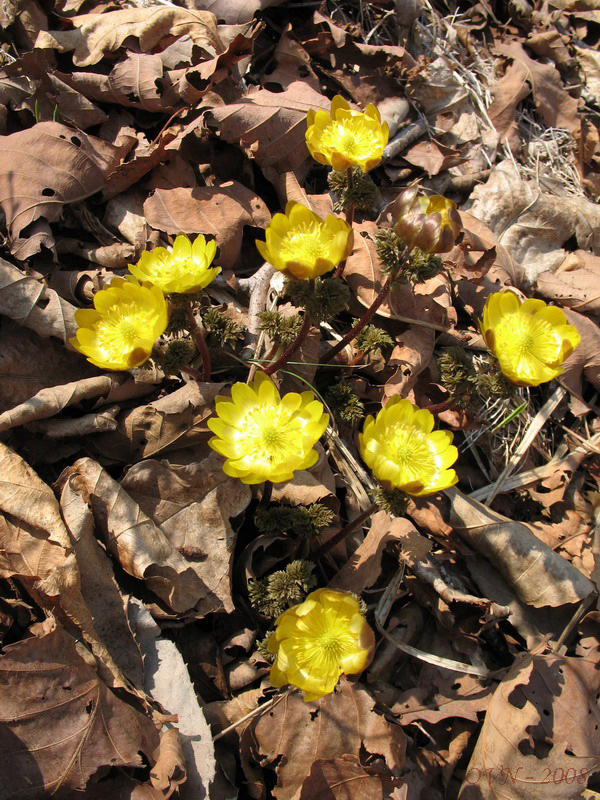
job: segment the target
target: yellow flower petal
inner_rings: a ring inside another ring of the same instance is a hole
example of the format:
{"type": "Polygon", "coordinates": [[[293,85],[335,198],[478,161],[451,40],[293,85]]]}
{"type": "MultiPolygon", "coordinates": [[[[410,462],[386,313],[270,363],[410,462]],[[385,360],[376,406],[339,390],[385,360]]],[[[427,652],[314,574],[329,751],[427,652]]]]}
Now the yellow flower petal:
{"type": "Polygon", "coordinates": [[[94,295],[94,309],[77,310],[75,317],[78,327],[76,336],[72,341],[73,346],[93,364],[103,369],[116,370],[125,370],[142,365],[149,357],[155,342],[163,333],[168,323],[168,311],[166,302],[161,292],[139,284],[133,277],[130,282],[116,277],[107,288],[101,290],[94,295]]]}
{"type": "Polygon", "coordinates": [[[433,415],[427,409],[419,409],[406,400],[396,395],[390,399],[374,420],[370,416],[366,421],[362,433],[359,437],[359,448],[362,458],[378,480],[388,489],[399,489],[409,494],[420,495],[431,494],[440,490],[440,475],[444,475],[443,483],[450,481],[455,484],[455,473],[446,469],[457,460],[458,450],[451,444],[453,435],[446,431],[432,431],[434,422],[433,415]]]}
{"type": "Polygon", "coordinates": [[[379,113],[374,106],[369,105],[364,113],[351,109],[346,101],[339,95],[332,100],[330,113],[321,109],[315,113],[312,109],[307,116],[306,144],[312,157],[320,163],[329,164],[336,170],[343,170],[352,166],[359,166],[365,173],[379,164],[389,137],[388,127],[385,122],[382,126],[379,113]]]}
{"type": "Polygon", "coordinates": [[[209,441],[209,445],[227,459],[223,468],[227,475],[240,478],[245,484],[255,484],[269,480],[275,483],[291,480],[295,471],[310,468],[318,459],[318,453],[313,446],[322,435],[328,423],[328,415],[323,413],[322,403],[316,401],[312,392],[286,394],[282,399],[272,380],[260,371],[250,386],[240,382],[232,386],[231,401],[221,397],[217,398],[216,407],[217,417],[208,420],[208,427],[217,435],[209,441]]]}
{"type": "Polygon", "coordinates": [[[209,268],[216,252],[216,243],[206,242],[205,236],[199,235],[193,243],[187,236],[180,235],[175,238],[172,249],[158,247],[150,251],[145,251],[136,265],[129,265],[130,272],[140,281],[146,281],[155,286],[164,293],[195,293],[206,287],[221,271],[220,267],[209,268]]]}
{"type": "Polygon", "coordinates": [[[305,700],[309,702],[333,691],[341,674],[355,674],[368,666],[372,656],[374,641],[373,633],[359,611],[358,601],[350,593],[327,589],[319,589],[308,596],[304,602],[288,610],[277,619],[275,635],[268,642],[269,649],[276,657],[271,672],[271,682],[278,687],[288,683],[303,690],[305,700]]]}
{"type": "Polygon", "coordinates": [[[513,291],[492,294],[486,302],[482,321],[480,325],[486,343],[498,360],[501,370],[509,381],[521,386],[535,386],[561,375],[564,360],[580,342],[579,334],[574,327],[566,324],[566,316],[562,310],[548,305],[541,300],[532,298],[521,303],[513,291]]]}
{"type": "Polygon", "coordinates": [[[266,242],[256,242],[257,247],[262,256],[278,270],[291,277],[302,280],[316,278],[331,270],[348,255],[352,247],[352,230],[343,220],[330,216],[325,221],[308,208],[291,200],[286,206],[286,214],[275,214],[265,232],[266,242]]]}

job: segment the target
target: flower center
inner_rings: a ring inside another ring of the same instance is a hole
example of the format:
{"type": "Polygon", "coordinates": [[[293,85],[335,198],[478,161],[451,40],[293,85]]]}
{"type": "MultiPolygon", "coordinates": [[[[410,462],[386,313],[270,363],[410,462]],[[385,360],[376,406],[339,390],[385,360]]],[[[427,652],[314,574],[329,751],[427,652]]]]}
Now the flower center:
{"type": "Polygon", "coordinates": [[[526,314],[515,313],[507,316],[502,319],[495,330],[495,349],[500,360],[506,359],[515,364],[535,363],[536,360],[548,364],[554,363],[560,354],[561,341],[551,325],[544,320],[535,319],[526,314]]]}
{"type": "Polygon", "coordinates": [[[109,310],[96,327],[97,346],[104,357],[114,360],[119,360],[135,349],[149,353],[152,346],[148,338],[151,334],[153,322],[150,315],[138,307],[131,304],[129,305],[121,305],[109,310]]]}
{"type": "Polygon", "coordinates": [[[321,145],[346,156],[351,159],[355,158],[361,160],[380,153],[382,144],[381,136],[371,126],[361,114],[346,119],[342,122],[334,121],[324,129],[321,135],[321,145]]]}
{"type": "Polygon", "coordinates": [[[313,222],[303,224],[291,229],[283,239],[280,251],[284,260],[294,261],[312,264],[320,257],[327,257],[332,241],[332,235],[324,225],[313,222]]]}
{"type": "Polygon", "coordinates": [[[401,469],[400,483],[409,483],[417,480],[424,484],[428,483],[434,476],[437,470],[434,455],[428,444],[426,434],[410,425],[396,425],[389,433],[382,444],[382,452],[385,458],[401,469]]]}

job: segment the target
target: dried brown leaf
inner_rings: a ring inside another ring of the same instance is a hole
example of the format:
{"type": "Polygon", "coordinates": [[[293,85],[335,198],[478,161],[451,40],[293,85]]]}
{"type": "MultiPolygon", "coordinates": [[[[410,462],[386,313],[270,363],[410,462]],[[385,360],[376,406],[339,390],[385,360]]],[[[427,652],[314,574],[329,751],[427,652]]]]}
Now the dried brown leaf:
{"type": "Polygon", "coordinates": [[[531,84],[534,100],[538,111],[548,126],[554,128],[563,128],[569,130],[575,137],[579,134],[581,125],[579,116],[577,112],[578,104],[577,99],[571,96],[563,86],[560,74],[554,66],[537,61],[529,57],[520,42],[514,41],[506,44],[498,44],[495,48],[496,52],[521,64],[525,72],[523,76],[531,84]]]}
{"type": "Polygon", "coordinates": [[[405,740],[400,728],[388,724],[385,719],[374,711],[374,700],[364,688],[342,680],[336,692],[307,704],[298,693],[290,694],[273,707],[271,711],[247,728],[242,738],[242,744],[261,766],[274,765],[279,782],[273,792],[277,800],[292,800],[309,774],[316,759],[335,759],[347,754],[359,757],[362,745],[370,753],[383,756],[390,770],[400,770],[404,764],[405,740]]]}
{"type": "Polygon", "coordinates": [[[176,38],[188,34],[195,43],[213,56],[222,48],[219,37],[215,17],[207,11],[185,9],[174,6],[152,6],[144,8],[129,8],[98,14],[88,14],[70,18],[70,22],[75,26],[74,30],[58,31],[41,31],[34,47],[42,49],[57,49],[61,52],[74,50],[73,61],[76,66],[83,67],[98,63],[105,55],[121,47],[128,37],[139,39],[139,48],[142,53],[150,53],[176,38]]]}
{"type": "Polygon", "coordinates": [[[498,798],[510,798],[514,800],[532,800],[551,797],[555,800],[579,798],[590,774],[600,769],[599,713],[595,696],[600,687],[600,675],[594,662],[588,659],[523,653],[518,656],[509,672],[494,693],[459,795],[460,800],[490,800],[498,798]]]}
{"type": "Polygon", "coordinates": [[[5,215],[9,236],[11,252],[21,260],[25,260],[45,246],[52,250],[54,242],[48,223],[58,220],[65,204],[80,202],[103,188],[108,174],[117,166],[119,155],[117,149],[102,140],[56,122],[40,122],[30,128],[10,134],[0,140],[0,204],[5,215]],[[15,159],[18,153],[18,169],[15,159]]]}
{"type": "Polygon", "coordinates": [[[199,598],[206,597],[207,589],[195,571],[193,563],[186,560],[169,541],[167,537],[116,482],[93,459],[85,458],[77,461],[62,474],[61,482],[69,481],[91,506],[97,531],[102,537],[108,551],[116,558],[127,573],[141,580],[175,613],[192,610],[199,598]]]}
{"type": "Polygon", "coordinates": [[[202,462],[183,465],[172,465],[165,461],[146,460],[132,467],[127,473],[121,484],[146,515],[152,519],[173,546],[189,560],[204,586],[203,592],[197,597],[196,611],[200,614],[223,610],[230,613],[234,608],[231,593],[231,565],[236,539],[230,520],[243,512],[251,500],[251,489],[236,479],[229,478],[222,472],[222,460],[214,454],[202,462]]]}
{"type": "Polygon", "coordinates": [[[449,681],[444,685],[444,679],[438,681],[439,685],[420,686],[403,691],[392,708],[401,725],[409,725],[416,721],[423,720],[432,724],[436,724],[450,718],[459,718],[475,722],[479,720],[478,714],[485,712],[495,684],[484,685],[481,679],[472,675],[452,673],[449,681]]]}
{"type": "Polygon", "coordinates": [[[299,800],[387,800],[396,786],[401,786],[402,782],[382,765],[364,767],[357,756],[346,755],[336,759],[317,759],[313,764],[309,775],[302,784],[299,800]]]}
{"type": "Polygon", "coordinates": [[[520,61],[515,61],[509,68],[505,74],[493,87],[493,101],[488,110],[489,116],[502,140],[506,141],[514,153],[519,153],[521,146],[521,138],[519,134],[516,118],[516,112],[518,104],[529,94],[530,89],[527,83],[528,71],[525,65],[520,61]]]}
{"type": "Polygon", "coordinates": [[[0,415],[0,432],[36,420],[46,419],[55,415],[65,408],[91,398],[99,398],[108,394],[115,385],[119,385],[130,379],[128,375],[120,373],[112,373],[83,379],[70,383],[43,389],[27,400],[0,415]]]}
{"type": "Polygon", "coordinates": [[[595,256],[582,251],[577,251],[567,258],[557,273],[544,272],[539,275],[537,281],[537,289],[545,298],[556,301],[580,313],[600,314],[600,256],[595,256]]]}
{"type": "Polygon", "coordinates": [[[435,331],[418,326],[411,326],[402,334],[396,337],[398,342],[394,348],[388,360],[388,367],[396,368],[396,372],[387,380],[384,389],[384,397],[388,398],[396,394],[401,394],[404,398],[412,390],[421,372],[427,368],[432,357],[435,345],[435,331]]]}
{"type": "Polygon", "coordinates": [[[359,595],[379,578],[383,553],[388,543],[397,542],[402,548],[402,557],[409,561],[423,559],[431,548],[430,542],[420,534],[409,520],[402,518],[391,518],[386,512],[380,511],[373,516],[369,532],[348,561],[341,568],[330,582],[329,587],[353,592],[359,595]]]}
{"type": "Polygon", "coordinates": [[[247,22],[252,19],[255,13],[274,5],[278,5],[283,0],[203,0],[203,7],[215,14],[218,19],[230,24],[239,24],[247,22]]]}
{"type": "Polygon", "coordinates": [[[149,225],[170,234],[185,233],[201,233],[214,237],[220,249],[220,253],[216,262],[225,269],[230,269],[237,263],[241,250],[243,229],[245,225],[263,228],[270,222],[270,214],[265,204],[257,195],[237,181],[229,181],[219,186],[190,188],[158,189],[144,202],[144,214],[149,225]]]}
{"type": "Polygon", "coordinates": [[[463,539],[491,562],[523,601],[537,608],[545,606],[555,607],[584,600],[595,590],[593,584],[567,561],[536,538],[523,523],[510,520],[463,494],[453,487],[445,492],[451,499],[450,523],[463,539]]]}
{"type": "Polygon", "coordinates": [[[144,667],[140,650],[133,636],[126,614],[126,599],[121,593],[114,576],[112,563],[94,535],[94,522],[93,515],[84,495],[77,486],[77,481],[72,478],[66,481],[61,492],[60,508],[78,564],[82,597],[91,615],[97,636],[96,656],[109,664],[113,661],[132,684],[140,691],[144,688],[144,667]],[[99,650],[98,645],[106,650],[109,658],[99,650]]]}
{"type": "Polygon", "coordinates": [[[0,768],[3,776],[0,798],[44,798],[50,796],[62,796],[69,791],[85,789],[89,777],[105,766],[142,766],[141,750],[149,760],[158,743],[158,737],[152,721],[115,696],[78,653],[74,640],[51,618],[30,628],[31,637],[5,648],[0,663],[0,768]]]}
{"type": "Polygon", "coordinates": [[[261,90],[250,93],[238,102],[214,109],[206,116],[209,126],[211,116],[216,123],[221,136],[226,141],[243,147],[249,156],[255,159],[261,168],[280,173],[299,169],[310,157],[305,143],[306,117],[309,109],[329,109],[331,102],[304,82],[295,81],[283,92],[277,93],[261,90]]]}
{"type": "Polygon", "coordinates": [[[575,236],[579,247],[600,256],[600,209],[584,197],[574,196],[559,197],[542,193],[534,182],[526,182],[521,179],[517,170],[510,160],[506,160],[495,166],[486,184],[475,187],[471,195],[473,202],[469,210],[471,214],[481,220],[497,235],[498,239],[509,251],[513,259],[520,264],[527,279],[532,282],[544,271],[554,272],[564,261],[567,252],[562,248],[568,240],[575,236]]]}
{"type": "Polygon", "coordinates": [[[182,448],[196,446],[206,442],[211,434],[205,423],[214,410],[213,402],[216,396],[223,389],[224,383],[211,383],[199,384],[192,380],[179,389],[154,401],[127,411],[120,416],[118,427],[116,431],[96,437],[94,444],[98,452],[105,457],[129,463],[153,456],[168,449],[182,448]]]}
{"type": "Polygon", "coordinates": [[[75,307],[60,297],[54,290],[47,288],[44,284],[32,277],[28,276],[8,262],[0,258],[0,313],[31,329],[43,337],[56,337],[66,343],[74,336],[77,328],[74,318],[75,307]]]}

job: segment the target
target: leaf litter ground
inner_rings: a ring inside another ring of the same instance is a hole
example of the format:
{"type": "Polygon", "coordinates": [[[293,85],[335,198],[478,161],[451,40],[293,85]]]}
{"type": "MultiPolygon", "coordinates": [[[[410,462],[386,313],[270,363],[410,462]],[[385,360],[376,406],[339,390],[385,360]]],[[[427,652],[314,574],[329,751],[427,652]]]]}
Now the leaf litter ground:
{"type": "Polygon", "coordinates": [[[191,0],[182,3],[12,0],[1,7],[0,199],[4,220],[0,283],[0,640],[0,798],[213,798],[387,799],[593,797],[600,791],[599,630],[599,363],[600,194],[600,10],[595,0],[460,2],[429,1],[292,3],[191,0]],[[381,195],[380,213],[354,216],[355,246],[345,268],[351,308],[313,330],[280,376],[284,391],[314,387],[333,413],[317,464],[266,496],[225,475],[207,444],[216,395],[277,351],[276,333],[260,314],[278,309],[289,333],[299,312],[254,247],[273,215],[294,199],[325,215],[334,208],[324,169],[309,159],[304,139],[308,109],[326,108],[338,92],[361,108],[373,102],[390,126],[390,144],[372,177],[381,195]],[[214,237],[223,274],[210,285],[201,313],[213,361],[213,381],[199,382],[155,365],[130,372],[102,373],[72,350],[76,311],[148,248],[168,244],[178,232],[214,237]],[[558,381],[469,404],[450,402],[443,353],[456,347],[484,370],[487,352],[477,325],[487,295],[506,286],[564,307],[583,339],[558,381]],[[378,638],[374,663],[356,680],[342,680],[336,692],[307,705],[295,692],[271,690],[264,641],[277,613],[318,584],[359,594],[378,638]],[[356,443],[363,417],[395,394],[433,409],[460,449],[457,488],[411,502],[400,518],[382,510],[315,563],[310,554],[370,505],[374,481],[359,459],[356,443]],[[371,236],[391,219],[392,202],[414,180],[457,201],[465,231],[435,277],[395,288],[376,316],[381,347],[366,352],[351,344],[327,367],[319,359],[373,300],[385,279],[371,236]]]}

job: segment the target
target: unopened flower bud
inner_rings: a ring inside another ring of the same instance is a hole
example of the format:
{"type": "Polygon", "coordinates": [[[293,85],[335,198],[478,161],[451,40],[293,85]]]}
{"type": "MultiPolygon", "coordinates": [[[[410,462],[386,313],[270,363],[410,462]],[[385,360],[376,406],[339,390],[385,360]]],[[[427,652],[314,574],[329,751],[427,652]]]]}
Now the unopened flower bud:
{"type": "Polygon", "coordinates": [[[409,247],[416,247],[427,253],[444,253],[451,250],[462,227],[460,218],[454,202],[440,195],[426,196],[419,197],[417,187],[411,187],[401,194],[398,203],[398,217],[394,229],[409,247]]]}

